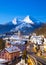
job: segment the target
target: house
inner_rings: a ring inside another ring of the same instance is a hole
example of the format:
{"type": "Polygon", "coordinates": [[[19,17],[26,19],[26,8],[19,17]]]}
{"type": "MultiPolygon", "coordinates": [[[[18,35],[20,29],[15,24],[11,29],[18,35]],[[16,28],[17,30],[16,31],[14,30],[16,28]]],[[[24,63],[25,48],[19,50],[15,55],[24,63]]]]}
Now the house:
{"type": "Polygon", "coordinates": [[[41,46],[40,44],[40,49],[43,53],[44,52],[44,48],[43,44],[41,46]]]}
{"type": "Polygon", "coordinates": [[[44,50],[46,53],[46,44],[44,44],[44,50]]]}
{"type": "Polygon", "coordinates": [[[44,50],[46,53],[46,38],[44,38],[44,50]]]}
{"type": "Polygon", "coordinates": [[[20,49],[18,47],[14,46],[13,47],[5,48],[5,56],[4,54],[5,58],[6,59],[10,61],[14,59],[15,57],[19,57],[20,53],[20,49]]]}
{"type": "Polygon", "coordinates": [[[44,44],[46,44],[46,38],[44,38],[44,44]]]}
{"type": "Polygon", "coordinates": [[[42,44],[43,40],[43,37],[41,36],[31,36],[30,40],[31,42],[37,44],[35,43],[39,44],[42,44]]]}
{"type": "Polygon", "coordinates": [[[12,35],[9,39],[13,41],[20,40],[20,37],[16,35],[12,35]]]}

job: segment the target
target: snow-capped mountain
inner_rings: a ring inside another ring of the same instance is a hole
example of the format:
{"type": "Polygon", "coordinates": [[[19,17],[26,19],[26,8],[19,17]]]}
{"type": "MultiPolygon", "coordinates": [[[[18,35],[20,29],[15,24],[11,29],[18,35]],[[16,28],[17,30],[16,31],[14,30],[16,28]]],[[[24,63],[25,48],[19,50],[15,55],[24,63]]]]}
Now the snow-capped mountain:
{"type": "Polygon", "coordinates": [[[17,25],[17,19],[15,17],[13,20],[5,24],[6,25],[17,25]]]}
{"type": "Polygon", "coordinates": [[[17,19],[19,18],[15,18],[10,22],[6,24],[10,25],[13,24],[11,25],[16,25],[20,24],[25,23],[33,25],[38,24],[38,25],[41,24],[41,21],[38,20],[32,17],[28,16],[27,16],[22,20],[17,19]]]}
{"type": "Polygon", "coordinates": [[[17,19],[15,17],[12,21],[12,22],[15,26],[17,23],[17,19]]]}
{"type": "Polygon", "coordinates": [[[19,21],[20,20],[15,21],[17,22],[17,26],[16,27],[12,29],[12,31],[16,31],[17,30],[18,31],[19,29],[22,33],[26,33],[27,34],[31,32],[36,28],[40,27],[41,25],[41,21],[36,20],[36,19],[29,16],[26,16],[23,20],[19,21]],[[19,23],[21,24],[18,24],[19,23]]]}
{"type": "Polygon", "coordinates": [[[41,26],[41,22],[38,20],[36,20],[36,19],[29,16],[27,16],[22,20],[23,19],[19,20],[18,18],[14,18],[11,22],[8,22],[8,23],[4,25],[0,25],[0,33],[3,33],[15,31],[17,30],[18,31],[19,30],[23,33],[29,34],[31,32],[35,29],[41,26]]]}
{"type": "Polygon", "coordinates": [[[34,23],[30,18],[29,16],[26,16],[22,21],[26,23],[34,24],[34,23]]]}

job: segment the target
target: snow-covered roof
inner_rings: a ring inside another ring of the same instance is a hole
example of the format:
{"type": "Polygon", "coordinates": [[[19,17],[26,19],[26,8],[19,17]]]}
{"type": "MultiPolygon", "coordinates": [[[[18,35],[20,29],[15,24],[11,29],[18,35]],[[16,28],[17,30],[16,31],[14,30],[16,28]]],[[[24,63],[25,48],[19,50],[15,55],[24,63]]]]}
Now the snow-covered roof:
{"type": "Polygon", "coordinates": [[[15,41],[11,42],[12,45],[16,44],[20,44],[22,42],[20,41],[15,41]]]}
{"type": "Polygon", "coordinates": [[[43,38],[40,36],[32,36],[31,39],[33,38],[41,40],[43,38]]]}
{"type": "Polygon", "coordinates": [[[21,51],[20,50],[18,47],[14,46],[7,48],[4,49],[6,50],[10,53],[21,51]]]}
{"type": "Polygon", "coordinates": [[[25,44],[25,42],[23,41],[11,41],[10,43],[11,45],[20,44],[25,44]]]}
{"type": "Polygon", "coordinates": [[[19,39],[19,36],[15,35],[14,35],[9,38],[11,39],[19,39]]]}

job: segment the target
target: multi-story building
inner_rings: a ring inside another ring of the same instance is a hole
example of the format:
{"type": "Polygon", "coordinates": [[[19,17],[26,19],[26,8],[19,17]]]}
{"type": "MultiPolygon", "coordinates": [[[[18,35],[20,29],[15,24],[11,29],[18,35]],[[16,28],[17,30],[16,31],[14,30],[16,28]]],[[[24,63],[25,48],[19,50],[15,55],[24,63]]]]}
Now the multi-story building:
{"type": "Polygon", "coordinates": [[[14,46],[13,47],[9,47],[4,49],[0,54],[0,58],[5,59],[9,61],[11,61],[17,57],[19,57],[20,53],[20,49],[18,47],[14,46]]]}

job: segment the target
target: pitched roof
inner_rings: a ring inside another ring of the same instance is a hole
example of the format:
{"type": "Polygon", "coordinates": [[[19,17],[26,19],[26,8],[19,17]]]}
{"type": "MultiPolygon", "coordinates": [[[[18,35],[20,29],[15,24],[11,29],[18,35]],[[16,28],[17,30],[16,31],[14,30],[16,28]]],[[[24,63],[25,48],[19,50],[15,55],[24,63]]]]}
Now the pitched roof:
{"type": "Polygon", "coordinates": [[[20,49],[18,47],[15,46],[7,48],[4,49],[10,53],[12,53],[20,51],[20,49]]]}

